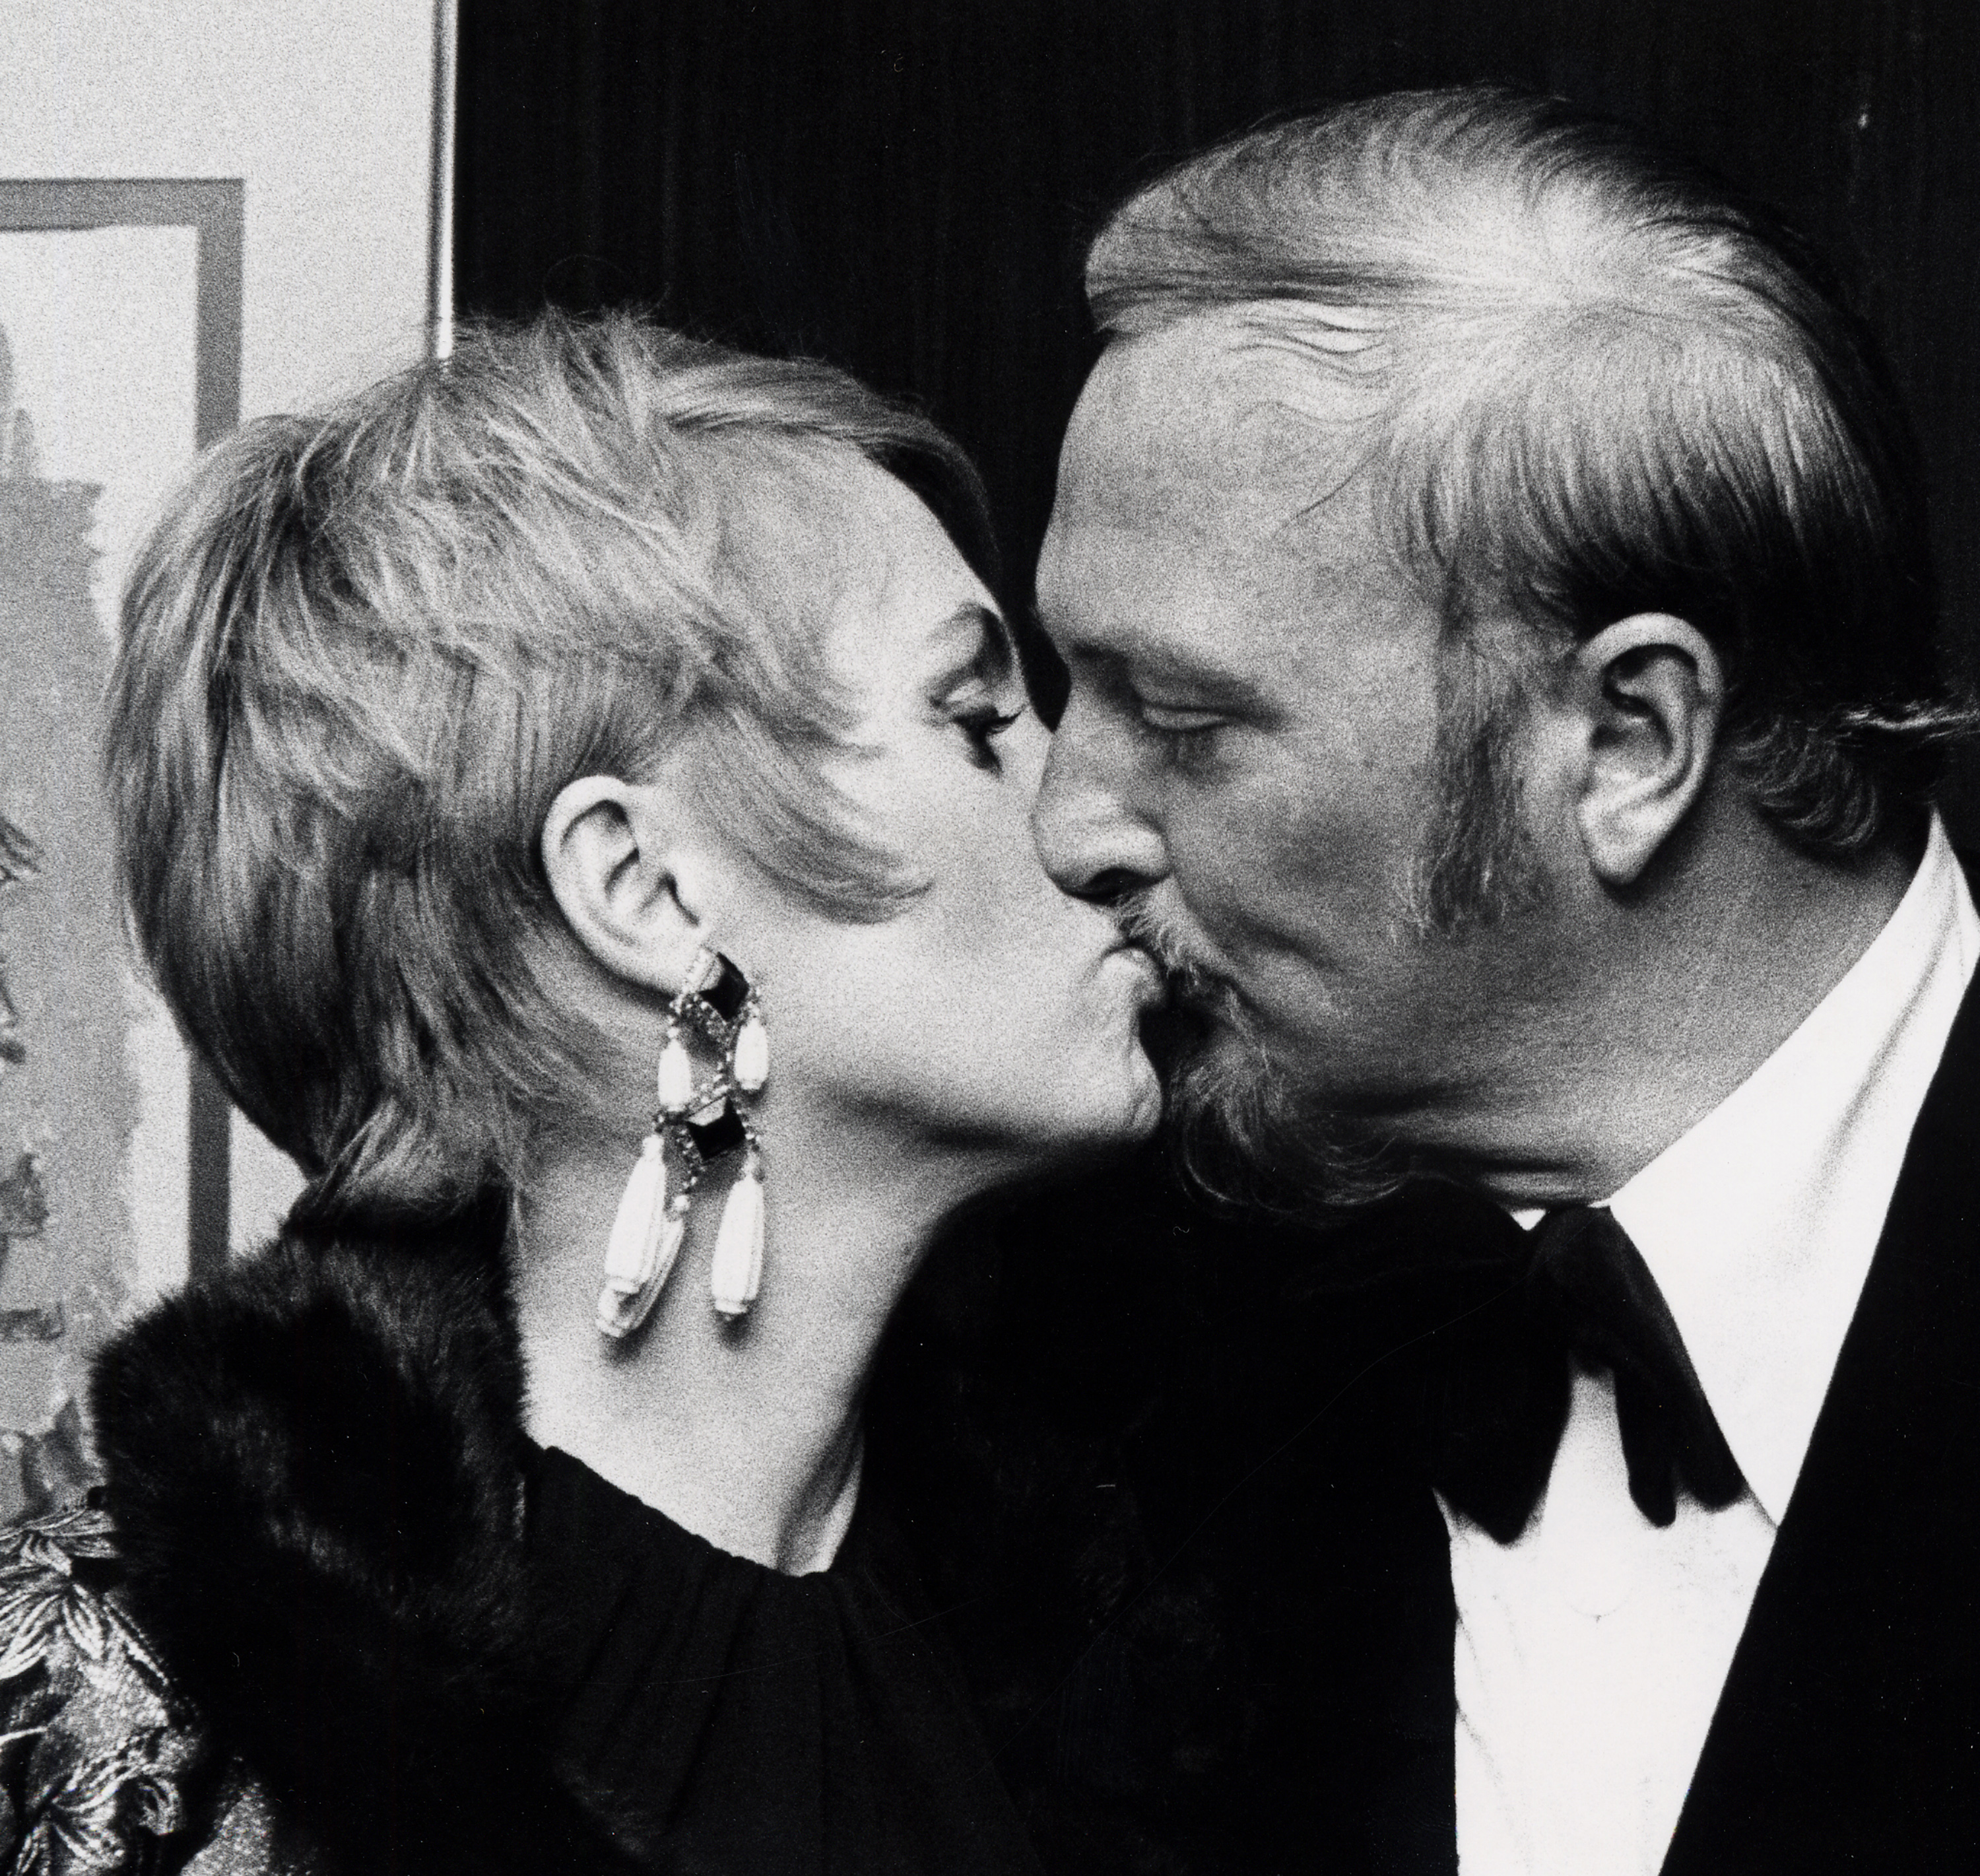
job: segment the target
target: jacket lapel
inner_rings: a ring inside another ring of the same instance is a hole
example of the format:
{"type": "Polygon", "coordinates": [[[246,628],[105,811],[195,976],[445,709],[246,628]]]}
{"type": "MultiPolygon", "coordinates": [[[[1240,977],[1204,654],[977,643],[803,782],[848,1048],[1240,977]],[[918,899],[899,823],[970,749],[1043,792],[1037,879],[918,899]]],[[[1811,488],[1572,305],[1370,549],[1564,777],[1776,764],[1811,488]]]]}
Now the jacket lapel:
{"type": "Polygon", "coordinates": [[[1878,1250],[1715,1718],[1665,1868],[1665,1876],[1723,1876],[1729,1872],[1961,1866],[1980,1843],[1980,989],[1969,990],[1914,1133],[1878,1250]]]}

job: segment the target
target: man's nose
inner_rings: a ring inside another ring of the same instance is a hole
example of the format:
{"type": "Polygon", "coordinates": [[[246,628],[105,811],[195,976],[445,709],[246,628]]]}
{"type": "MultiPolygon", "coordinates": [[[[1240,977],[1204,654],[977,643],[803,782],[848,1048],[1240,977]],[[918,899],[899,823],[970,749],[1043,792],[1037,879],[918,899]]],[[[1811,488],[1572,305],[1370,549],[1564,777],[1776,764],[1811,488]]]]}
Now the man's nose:
{"type": "Polygon", "coordinates": [[[1165,844],[1158,828],[1129,808],[1120,784],[1119,765],[1109,759],[1107,734],[1075,694],[1052,739],[1039,792],[1032,811],[1032,830],[1043,864],[1061,890],[1084,899],[1110,901],[1164,877],[1168,870],[1165,844]]]}

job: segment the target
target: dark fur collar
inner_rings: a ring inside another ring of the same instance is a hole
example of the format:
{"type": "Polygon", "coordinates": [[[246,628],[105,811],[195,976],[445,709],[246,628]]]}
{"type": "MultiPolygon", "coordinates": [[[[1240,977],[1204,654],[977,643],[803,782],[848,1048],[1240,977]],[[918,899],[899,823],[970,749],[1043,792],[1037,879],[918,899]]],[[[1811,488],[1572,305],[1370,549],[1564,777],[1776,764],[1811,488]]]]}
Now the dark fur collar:
{"type": "Polygon", "coordinates": [[[374,1222],[337,1232],[296,1230],[215,1279],[164,1302],[109,1345],[95,1370],[92,1403],[108,1499],[128,1570],[125,1593],[183,1688],[267,1785],[281,1809],[343,1869],[354,1872],[571,1871],[630,1868],[556,1778],[530,1659],[520,1523],[524,1463],[523,1378],[503,1267],[504,1206],[494,1201],[440,1225],[374,1222]]]}

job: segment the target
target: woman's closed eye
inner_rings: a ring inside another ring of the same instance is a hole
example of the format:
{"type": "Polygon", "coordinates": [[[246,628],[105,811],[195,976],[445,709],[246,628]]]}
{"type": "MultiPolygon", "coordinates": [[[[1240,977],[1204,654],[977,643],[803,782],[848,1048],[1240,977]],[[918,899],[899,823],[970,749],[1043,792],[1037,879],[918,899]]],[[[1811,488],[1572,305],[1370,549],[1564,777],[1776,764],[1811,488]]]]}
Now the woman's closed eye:
{"type": "Polygon", "coordinates": [[[939,717],[962,731],[966,740],[969,761],[992,774],[1001,772],[1002,763],[995,741],[1024,716],[1027,707],[1013,646],[1003,620],[988,607],[974,604],[960,609],[947,624],[950,628],[967,635],[966,652],[961,664],[937,680],[929,700],[939,717]]]}
{"type": "Polygon", "coordinates": [[[992,773],[1002,772],[1002,760],[995,747],[995,740],[1016,723],[1025,713],[1022,707],[1001,710],[995,698],[985,698],[950,704],[948,720],[965,733],[968,746],[968,759],[976,766],[992,773]]]}

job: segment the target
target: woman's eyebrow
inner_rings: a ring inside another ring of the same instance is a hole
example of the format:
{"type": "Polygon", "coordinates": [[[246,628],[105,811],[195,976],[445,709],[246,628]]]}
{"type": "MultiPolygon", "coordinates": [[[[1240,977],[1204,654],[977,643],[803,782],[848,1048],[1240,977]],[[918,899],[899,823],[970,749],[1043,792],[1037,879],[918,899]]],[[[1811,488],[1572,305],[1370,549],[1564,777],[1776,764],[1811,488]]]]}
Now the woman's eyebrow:
{"type": "Polygon", "coordinates": [[[933,679],[932,688],[942,692],[972,679],[992,689],[1008,681],[1017,667],[1015,647],[1007,624],[996,610],[979,602],[970,601],[958,607],[937,629],[938,637],[945,640],[968,635],[967,649],[952,663],[945,663],[933,679]]]}

